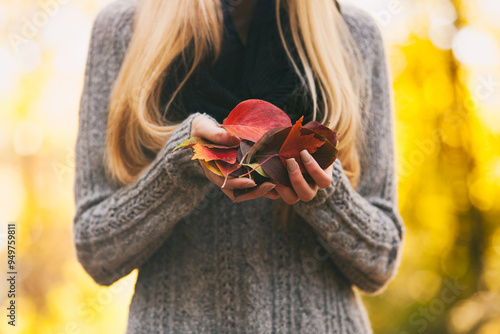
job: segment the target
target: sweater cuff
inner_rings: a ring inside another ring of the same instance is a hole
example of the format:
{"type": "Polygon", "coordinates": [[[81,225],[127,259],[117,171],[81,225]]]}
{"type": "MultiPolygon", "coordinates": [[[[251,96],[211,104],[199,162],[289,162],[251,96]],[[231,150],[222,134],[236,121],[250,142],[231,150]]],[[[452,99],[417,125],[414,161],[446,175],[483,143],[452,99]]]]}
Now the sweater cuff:
{"type": "Polygon", "coordinates": [[[219,123],[211,116],[205,113],[196,112],[190,115],[180,123],[158,155],[164,163],[164,167],[167,173],[174,183],[175,184],[182,188],[188,188],[210,183],[199,161],[192,159],[194,153],[192,148],[179,149],[174,152],[171,151],[184,141],[191,137],[191,127],[193,119],[198,116],[205,116],[211,119],[217,124],[219,123]]]}

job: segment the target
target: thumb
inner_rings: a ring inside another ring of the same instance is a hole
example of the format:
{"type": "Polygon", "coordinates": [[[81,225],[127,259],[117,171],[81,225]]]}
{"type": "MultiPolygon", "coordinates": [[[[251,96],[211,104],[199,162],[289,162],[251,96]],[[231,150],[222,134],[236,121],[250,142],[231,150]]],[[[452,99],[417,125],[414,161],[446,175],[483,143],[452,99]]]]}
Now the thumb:
{"type": "Polygon", "coordinates": [[[197,135],[202,137],[214,143],[227,146],[234,146],[240,144],[240,139],[236,136],[230,133],[223,128],[212,120],[204,119],[196,125],[197,135]]]}
{"type": "Polygon", "coordinates": [[[217,130],[214,134],[214,142],[216,142],[220,144],[230,146],[239,145],[240,141],[239,137],[229,132],[225,129],[219,125],[218,127],[217,125],[217,130]]]}

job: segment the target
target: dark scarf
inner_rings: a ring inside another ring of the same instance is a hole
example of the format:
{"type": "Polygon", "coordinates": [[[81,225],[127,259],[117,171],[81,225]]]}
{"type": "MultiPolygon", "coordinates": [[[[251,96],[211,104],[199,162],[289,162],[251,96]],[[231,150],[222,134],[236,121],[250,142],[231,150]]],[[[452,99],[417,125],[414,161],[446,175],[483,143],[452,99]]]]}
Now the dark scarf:
{"type": "MultiPolygon", "coordinates": [[[[223,0],[224,30],[221,53],[216,61],[207,58],[195,71],[174,101],[167,114],[167,120],[178,123],[194,112],[205,112],[221,122],[237,104],[246,99],[262,99],[274,104],[286,112],[290,117],[293,123],[304,115],[304,123],[312,119],[313,102],[305,87],[301,85],[300,80],[287,56],[280,39],[275,16],[275,2],[270,0],[258,0],[250,23],[246,45],[243,45],[230,16],[231,0],[223,0]]],[[[187,69],[180,58],[171,73],[167,73],[160,100],[160,106],[164,107],[180,81],[186,73],[187,69]]],[[[284,34],[293,57],[302,72],[299,59],[293,47],[287,13],[282,7],[280,11],[284,34]]],[[[189,51],[187,57],[189,61],[189,51]]]]}

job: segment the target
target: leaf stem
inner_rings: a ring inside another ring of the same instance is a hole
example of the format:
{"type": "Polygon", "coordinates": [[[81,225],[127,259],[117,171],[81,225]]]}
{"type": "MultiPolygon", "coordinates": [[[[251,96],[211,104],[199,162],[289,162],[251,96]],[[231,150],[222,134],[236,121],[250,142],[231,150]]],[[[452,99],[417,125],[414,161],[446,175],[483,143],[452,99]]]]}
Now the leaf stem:
{"type": "Polygon", "coordinates": [[[279,153],[275,154],[270,156],[265,160],[254,168],[248,172],[244,174],[239,176],[240,178],[245,176],[251,173],[262,165],[270,159],[274,157],[279,156],[279,153]]]}

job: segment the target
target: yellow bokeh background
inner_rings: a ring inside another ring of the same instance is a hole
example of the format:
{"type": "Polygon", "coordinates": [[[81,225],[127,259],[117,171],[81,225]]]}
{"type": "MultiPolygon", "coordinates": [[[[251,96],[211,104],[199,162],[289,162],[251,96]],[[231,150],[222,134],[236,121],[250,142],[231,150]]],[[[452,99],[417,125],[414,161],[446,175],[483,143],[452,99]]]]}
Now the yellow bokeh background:
{"type": "MultiPolygon", "coordinates": [[[[457,333],[498,334],[500,328],[500,0],[345,0],[365,9],[376,18],[384,36],[393,81],[396,128],[399,194],[400,209],[407,228],[402,264],[396,278],[381,295],[362,297],[367,306],[375,333],[457,333]]],[[[15,329],[7,324],[7,281],[0,278],[0,333],[124,333],[136,272],[107,288],[97,286],[78,263],[72,241],[74,150],[78,121],[78,111],[91,25],[95,16],[111,0],[0,0],[0,267],[7,277],[7,225],[16,223],[17,319],[15,329]]]]}

